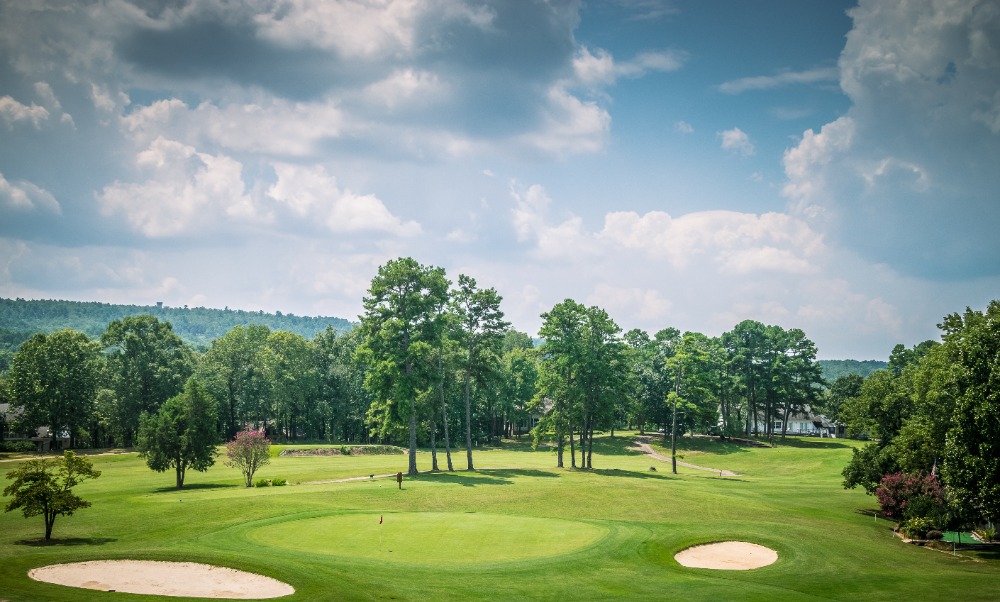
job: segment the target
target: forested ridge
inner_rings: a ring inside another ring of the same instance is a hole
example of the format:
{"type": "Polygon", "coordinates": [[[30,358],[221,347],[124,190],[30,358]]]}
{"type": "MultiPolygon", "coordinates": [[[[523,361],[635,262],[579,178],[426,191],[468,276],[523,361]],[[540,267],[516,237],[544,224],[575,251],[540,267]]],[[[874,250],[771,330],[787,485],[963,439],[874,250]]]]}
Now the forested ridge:
{"type": "Polygon", "coordinates": [[[827,382],[832,382],[843,376],[850,375],[857,375],[863,378],[868,376],[878,370],[885,369],[888,365],[887,361],[873,360],[837,359],[839,360],[817,360],[821,369],[823,377],[827,382]]]}
{"type": "Polygon", "coordinates": [[[92,338],[100,337],[110,322],[126,317],[147,314],[170,323],[175,333],[187,344],[197,349],[203,349],[237,325],[259,324],[274,330],[289,331],[310,339],[329,326],[338,331],[351,330],[352,322],[336,317],[314,317],[233,309],[216,309],[201,307],[173,307],[158,305],[147,306],[58,300],[33,300],[0,298],[0,350],[15,351],[22,342],[39,332],[48,334],[67,327],[82,332],[92,338]]]}

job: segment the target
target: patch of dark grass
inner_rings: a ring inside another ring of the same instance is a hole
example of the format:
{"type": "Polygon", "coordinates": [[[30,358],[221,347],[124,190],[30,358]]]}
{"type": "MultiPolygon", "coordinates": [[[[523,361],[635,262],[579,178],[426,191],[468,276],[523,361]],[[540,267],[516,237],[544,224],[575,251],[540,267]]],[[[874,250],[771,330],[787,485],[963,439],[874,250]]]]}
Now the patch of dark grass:
{"type": "Polygon", "coordinates": [[[195,484],[187,484],[179,489],[173,486],[154,489],[151,493],[182,493],[188,491],[190,491],[224,489],[240,487],[245,488],[245,484],[231,484],[209,483],[199,483],[195,484]]]}
{"type": "Polygon", "coordinates": [[[36,547],[59,546],[80,546],[85,545],[89,546],[102,545],[118,541],[116,538],[100,537],[93,537],[91,538],[53,538],[47,541],[43,538],[31,539],[27,539],[15,541],[15,544],[36,547]]]}
{"type": "Polygon", "coordinates": [[[790,447],[804,449],[828,449],[849,448],[853,446],[846,443],[835,440],[820,438],[794,437],[788,437],[784,439],[776,437],[774,441],[775,445],[785,447],[790,447]]]}

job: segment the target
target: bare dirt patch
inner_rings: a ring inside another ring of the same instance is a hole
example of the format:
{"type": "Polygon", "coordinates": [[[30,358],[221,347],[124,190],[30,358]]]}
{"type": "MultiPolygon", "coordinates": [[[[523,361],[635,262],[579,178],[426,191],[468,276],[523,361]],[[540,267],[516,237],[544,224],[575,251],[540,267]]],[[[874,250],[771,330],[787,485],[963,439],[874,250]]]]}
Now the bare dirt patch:
{"type": "Polygon", "coordinates": [[[751,570],[772,564],[777,560],[778,556],[774,550],[757,544],[735,541],[730,541],[694,546],[683,550],[675,555],[675,560],[682,565],[691,568],[704,568],[722,570],[751,570]]]}
{"type": "Polygon", "coordinates": [[[269,577],[228,568],[189,562],[176,562],[120,560],[116,561],[92,561],[44,566],[29,571],[28,576],[33,580],[86,589],[180,597],[244,599],[264,599],[282,597],[294,593],[294,587],[269,577]]]}

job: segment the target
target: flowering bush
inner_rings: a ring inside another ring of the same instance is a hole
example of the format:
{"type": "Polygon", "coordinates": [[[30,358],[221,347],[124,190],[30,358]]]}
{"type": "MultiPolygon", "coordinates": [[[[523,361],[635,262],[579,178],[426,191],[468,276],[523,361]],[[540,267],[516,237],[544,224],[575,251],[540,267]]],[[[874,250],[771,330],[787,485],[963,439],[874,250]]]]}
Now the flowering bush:
{"type": "Polygon", "coordinates": [[[900,472],[884,476],[875,493],[882,511],[886,516],[898,518],[909,517],[907,512],[909,504],[919,501],[916,505],[921,508],[920,517],[924,516],[943,507],[945,502],[943,490],[936,476],[919,473],[904,473],[900,472]]]}
{"type": "Polygon", "coordinates": [[[266,437],[263,430],[251,430],[247,429],[238,433],[234,439],[226,444],[226,466],[239,468],[243,474],[247,488],[253,485],[253,476],[257,469],[269,463],[270,459],[270,442],[266,437]]]}

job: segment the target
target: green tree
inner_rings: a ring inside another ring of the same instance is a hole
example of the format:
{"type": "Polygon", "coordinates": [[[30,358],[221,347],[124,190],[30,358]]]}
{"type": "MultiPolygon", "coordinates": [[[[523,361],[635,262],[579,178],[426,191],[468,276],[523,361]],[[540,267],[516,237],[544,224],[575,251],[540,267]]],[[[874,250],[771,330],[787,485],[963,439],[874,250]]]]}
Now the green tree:
{"type": "Polygon", "coordinates": [[[472,447],[472,388],[474,383],[481,388],[485,387],[491,376],[496,374],[500,358],[504,334],[509,325],[503,318],[503,313],[500,307],[501,298],[493,288],[479,290],[475,279],[463,274],[458,277],[457,288],[451,293],[451,308],[457,317],[456,324],[458,328],[453,336],[462,346],[461,366],[463,377],[463,396],[465,411],[465,426],[467,461],[467,470],[474,470],[472,447]]]}
{"type": "Polygon", "coordinates": [[[94,403],[102,367],[99,346],[81,332],[65,329],[49,335],[37,334],[23,344],[15,355],[8,376],[14,405],[22,411],[19,421],[26,430],[34,431],[38,426],[49,426],[53,441],[63,429],[69,433],[71,447],[76,447],[81,435],[94,419],[94,403]]]}
{"type": "Polygon", "coordinates": [[[961,513],[966,517],[994,522],[1000,521],[1000,301],[993,300],[984,312],[968,309],[961,315],[956,313],[946,316],[940,327],[944,332],[942,336],[945,345],[953,349],[956,366],[954,377],[956,398],[951,428],[947,434],[945,450],[945,459],[942,471],[947,490],[951,493],[961,513]]]}
{"type": "Polygon", "coordinates": [[[270,460],[270,442],[266,437],[263,430],[252,430],[246,429],[237,433],[234,439],[226,443],[226,458],[225,465],[239,469],[243,475],[247,488],[252,487],[254,474],[260,468],[268,464],[270,460]]]}
{"type": "Polygon", "coordinates": [[[84,500],[72,492],[73,487],[85,480],[98,478],[102,473],[94,468],[89,459],[77,456],[72,451],[66,450],[62,458],[50,460],[46,459],[34,459],[26,461],[6,474],[6,479],[14,481],[3,490],[3,496],[12,496],[5,508],[6,513],[20,508],[25,518],[42,515],[45,523],[45,539],[50,541],[55,518],[60,515],[71,516],[76,510],[92,506],[90,502],[84,500]]]}
{"type": "Polygon", "coordinates": [[[568,298],[541,315],[544,323],[538,333],[544,341],[539,350],[538,390],[532,407],[544,415],[532,432],[536,446],[543,435],[550,432],[554,434],[557,447],[557,467],[564,468],[564,452],[567,433],[572,434],[570,428],[573,409],[579,398],[579,389],[578,385],[585,307],[568,298]]]}
{"type": "Polygon", "coordinates": [[[248,422],[261,422],[269,415],[266,406],[268,395],[268,382],[263,364],[263,353],[270,331],[265,325],[251,324],[246,326],[240,325],[235,326],[221,337],[212,341],[211,346],[201,358],[196,371],[199,380],[219,403],[224,433],[230,439],[248,422]]]}
{"type": "Polygon", "coordinates": [[[449,284],[442,268],[425,267],[411,258],[399,258],[380,267],[363,302],[365,313],[360,317],[364,341],[359,347],[357,357],[367,368],[365,385],[376,399],[374,415],[383,433],[390,429],[404,416],[409,420],[409,475],[416,475],[417,415],[417,398],[432,385],[438,368],[434,351],[439,340],[444,306],[447,302],[449,284]]]}
{"type": "Polygon", "coordinates": [[[186,384],[184,392],[166,401],[155,414],[142,415],[137,448],[151,470],[162,472],[174,468],[177,488],[182,489],[187,469],[192,469],[204,472],[215,463],[217,436],[215,428],[217,418],[215,403],[205,392],[197,379],[191,377],[186,384]]]}
{"type": "Polygon", "coordinates": [[[164,402],[182,391],[188,378],[192,373],[193,361],[191,352],[173,331],[169,323],[160,321],[151,314],[128,317],[110,322],[100,340],[106,352],[109,388],[114,390],[116,431],[122,434],[120,444],[130,446],[134,443],[141,413],[155,413],[164,402]]]}
{"type": "Polygon", "coordinates": [[[272,406],[269,410],[277,431],[283,438],[294,438],[303,433],[308,438],[317,438],[329,428],[324,417],[313,414],[319,390],[319,371],[314,347],[300,335],[283,331],[271,332],[267,338],[261,362],[267,376],[272,406]]]}

